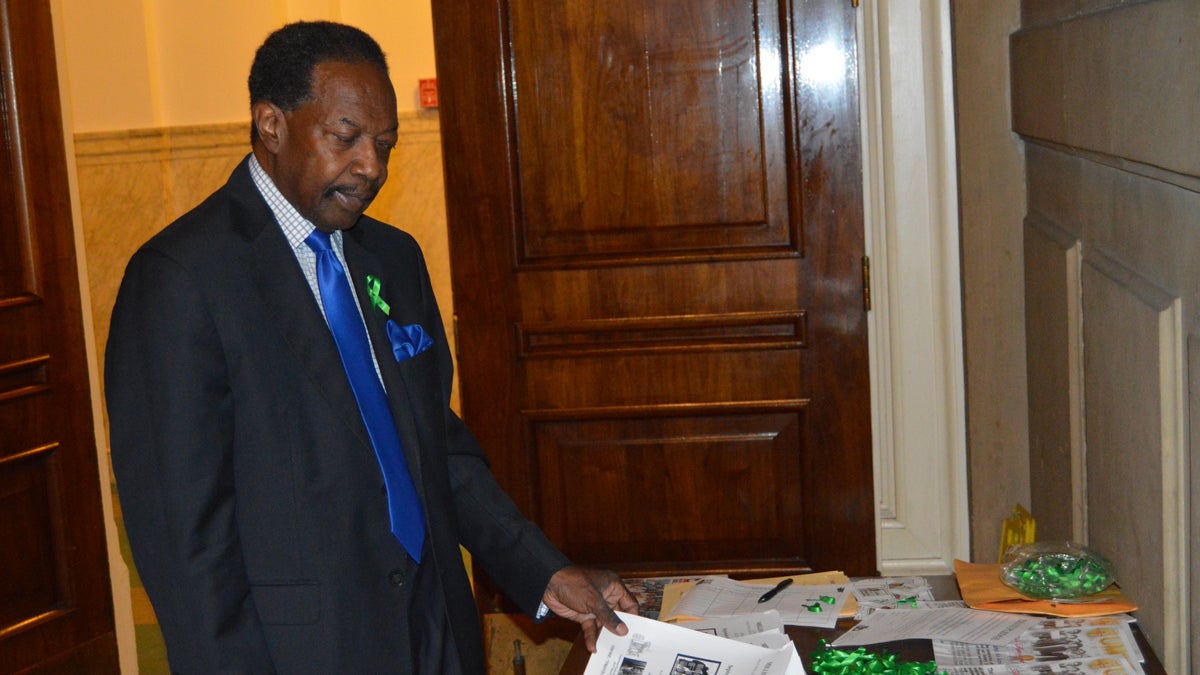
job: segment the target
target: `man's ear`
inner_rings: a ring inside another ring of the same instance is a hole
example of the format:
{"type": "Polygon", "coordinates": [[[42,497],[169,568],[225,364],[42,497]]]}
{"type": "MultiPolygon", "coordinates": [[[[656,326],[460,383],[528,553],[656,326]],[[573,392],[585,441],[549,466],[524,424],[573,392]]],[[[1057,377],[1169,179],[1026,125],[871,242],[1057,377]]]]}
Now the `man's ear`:
{"type": "Polygon", "coordinates": [[[283,111],[275,104],[265,101],[259,101],[252,105],[252,122],[256,126],[259,138],[266,150],[273,154],[277,154],[282,143],[286,140],[287,126],[283,111]]]}

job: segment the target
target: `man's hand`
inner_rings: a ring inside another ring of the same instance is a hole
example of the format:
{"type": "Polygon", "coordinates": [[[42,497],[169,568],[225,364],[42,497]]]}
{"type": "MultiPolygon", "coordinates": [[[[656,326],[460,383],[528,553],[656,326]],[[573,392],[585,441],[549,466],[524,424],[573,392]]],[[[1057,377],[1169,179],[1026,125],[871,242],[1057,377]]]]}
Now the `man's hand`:
{"type": "Polygon", "coordinates": [[[639,606],[618,576],[609,571],[567,566],[553,575],[543,596],[543,601],[554,614],[581,624],[586,647],[591,652],[595,653],[597,640],[601,627],[605,627],[619,635],[626,635],[628,627],[616,616],[614,609],[637,615],[639,606]]]}

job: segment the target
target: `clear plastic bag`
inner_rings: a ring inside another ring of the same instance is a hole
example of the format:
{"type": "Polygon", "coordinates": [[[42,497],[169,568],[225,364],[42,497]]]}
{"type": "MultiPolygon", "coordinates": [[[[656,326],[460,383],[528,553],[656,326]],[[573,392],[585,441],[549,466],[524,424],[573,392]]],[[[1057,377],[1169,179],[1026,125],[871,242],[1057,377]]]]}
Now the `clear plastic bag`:
{"type": "Polygon", "coordinates": [[[1069,600],[1096,594],[1110,586],[1115,580],[1115,568],[1109,560],[1095,551],[1075,542],[1037,542],[1014,546],[1007,551],[1002,564],[1001,577],[1003,582],[1026,596],[1037,599],[1069,600]]]}

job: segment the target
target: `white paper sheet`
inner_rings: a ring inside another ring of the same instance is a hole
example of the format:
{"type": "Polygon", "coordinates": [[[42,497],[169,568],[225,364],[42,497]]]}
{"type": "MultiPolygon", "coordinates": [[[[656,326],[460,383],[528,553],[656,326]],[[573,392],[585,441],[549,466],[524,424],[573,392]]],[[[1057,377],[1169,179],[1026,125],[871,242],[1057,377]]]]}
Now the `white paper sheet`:
{"type": "Polygon", "coordinates": [[[778,611],[770,610],[765,612],[743,615],[706,618],[696,621],[683,622],[675,624],[689,629],[731,639],[741,639],[747,636],[767,632],[782,634],[783,630],[783,623],[778,611]]]}
{"type": "Polygon", "coordinates": [[[907,639],[939,639],[978,644],[1007,645],[1039,621],[1034,616],[957,608],[938,609],[895,609],[874,612],[856,626],[832,642],[835,647],[856,646],[907,639]]]}
{"type": "Polygon", "coordinates": [[[742,675],[804,675],[803,665],[792,643],[774,650],[638,616],[617,612],[630,630],[622,637],[603,629],[597,641],[597,651],[590,657],[584,675],[742,675]]]}

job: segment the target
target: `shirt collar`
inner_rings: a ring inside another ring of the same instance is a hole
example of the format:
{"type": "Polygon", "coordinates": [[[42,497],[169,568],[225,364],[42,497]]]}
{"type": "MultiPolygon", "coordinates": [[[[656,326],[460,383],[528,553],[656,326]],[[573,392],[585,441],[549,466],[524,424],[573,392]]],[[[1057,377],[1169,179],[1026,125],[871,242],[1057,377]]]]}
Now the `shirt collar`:
{"type": "MultiPolygon", "coordinates": [[[[248,164],[252,180],[274,215],[290,245],[297,250],[308,250],[305,240],[315,228],[314,224],[302,216],[298,211],[282,194],[258,161],[255,155],[251,152],[248,164]]],[[[341,249],[341,232],[335,229],[331,238],[336,249],[341,249]]]]}

